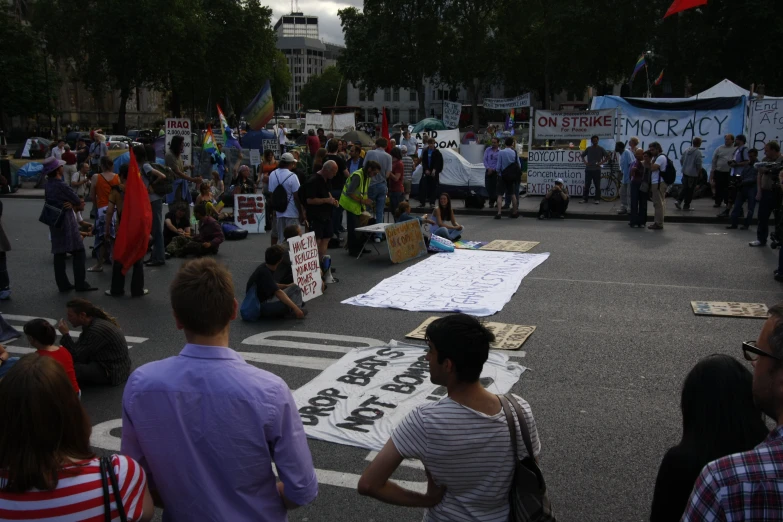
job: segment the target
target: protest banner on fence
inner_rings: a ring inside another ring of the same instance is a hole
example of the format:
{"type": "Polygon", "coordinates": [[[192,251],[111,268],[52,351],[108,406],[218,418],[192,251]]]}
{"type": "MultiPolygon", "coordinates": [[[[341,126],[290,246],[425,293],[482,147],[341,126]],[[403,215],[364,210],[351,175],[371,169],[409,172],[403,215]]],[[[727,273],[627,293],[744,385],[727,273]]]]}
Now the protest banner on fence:
{"type": "Polygon", "coordinates": [[[333,133],[338,137],[348,132],[355,130],[356,126],[355,117],[355,113],[339,114],[334,114],[306,113],[305,133],[311,129],[316,130],[320,128],[326,133],[333,133]]]}
{"type": "Polygon", "coordinates": [[[302,298],[304,302],[309,301],[314,298],[320,296],[323,292],[317,243],[314,232],[310,232],[301,236],[293,237],[288,240],[289,246],[289,251],[295,282],[300,288],[302,292],[302,298]]]}
{"type": "Polygon", "coordinates": [[[267,150],[273,150],[275,159],[279,160],[280,154],[279,142],[276,137],[272,139],[261,139],[262,151],[264,152],[267,150]]]}
{"type": "Polygon", "coordinates": [[[419,221],[415,219],[387,226],[384,231],[387,237],[387,244],[390,258],[393,263],[401,263],[427,254],[427,250],[419,221]]]}
{"type": "Polygon", "coordinates": [[[419,143],[421,143],[421,150],[425,150],[427,147],[427,143],[423,141],[429,137],[436,139],[436,148],[444,148],[459,149],[460,143],[460,133],[458,129],[454,129],[450,130],[430,130],[414,134],[414,136],[419,143]]]}
{"type": "MultiPolygon", "coordinates": [[[[555,180],[559,178],[563,179],[569,197],[582,197],[584,190],[584,179],[585,169],[580,150],[574,149],[572,150],[530,150],[528,156],[528,195],[544,195],[555,185],[555,180]]],[[[601,190],[604,197],[615,197],[617,193],[617,186],[604,175],[608,176],[611,172],[608,166],[602,166],[601,190]]],[[[590,195],[594,197],[595,189],[591,184],[590,195]]]]}
{"type": "Polygon", "coordinates": [[[512,98],[484,98],[483,103],[483,109],[498,109],[502,110],[516,108],[526,107],[530,106],[530,93],[525,94],[512,98]]]}
{"type": "MultiPolygon", "coordinates": [[[[307,384],[294,391],[293,394],[307,437],[373,450],[380,450],[389,439],[392,431],[409,412],[419,405],[444,398],[446,389],[431,382],[425,347],[391,341],[387,345],[353,349],[307,384]]],[[[487,390],[495,394],[507,393],[526,369],[515,362],[510,362],[505,354],[491,352],[482,370],[480,381],[487,390]]]]}
{"type": "Polygon", "coordinates": [[[763,150],[766,143],[775,139],[779,144],[783,138],[783,98],[764,98],[751,101],[750,110],[750,132],[748,138],[748,147],[758,149],[760,160],[764,155],[763,150]]]}
{"type": "Polygon", "coordinates": [[[265,204],[263,194],[234,194],[234,224],[240,228],[247,231],[252,234],[265,233],[265,204]]]}
{"type": "Polygon", "coordinates": [[[616,133],[615,116],[615,109],[593,111],[568,111],[560,112],[541,110],[535,111],[534,139],[589,139],[594,135],[600,138],[613,139],[616,133]]]}
{"type": "Polygon", "coordinates": [[[184,140],[184,149],[180,157],[185,166],[192,165],[192,139],[190,119],[186,118],[167,118],[165,121],[165,151],[169,152],[171,143],[173,136],[182,136],[184,140]]]}
{"type": "Polygon", "coordinates": [[[261,157],[259,149],[250,149],[249,159],[251,166],[257,166],[261,164],[261,157]]]}
{"type": "Polygon", "coordinates": [[[459,122],[462,109],[462,104],[457,102],[443,101],[443,116],[442,120],[447,127],[451,129],[455,129],[459,127],[459,122]]]}

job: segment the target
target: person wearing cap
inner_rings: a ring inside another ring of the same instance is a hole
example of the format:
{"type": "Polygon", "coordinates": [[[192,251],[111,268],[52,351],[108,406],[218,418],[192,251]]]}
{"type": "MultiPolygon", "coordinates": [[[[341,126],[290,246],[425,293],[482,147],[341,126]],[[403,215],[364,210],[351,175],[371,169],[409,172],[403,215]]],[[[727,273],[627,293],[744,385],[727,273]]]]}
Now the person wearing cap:
{"type": "Polygon", "coordinates": [[[277,238],[284,238],[284,229],[290,225],[305,225],[306,221],[306,214],[300,200],[298,192],[301,186],[297,175],[290,169],[294,169],[296,165],[296,160],[291,153],[284,153],[281,157],[277,170],[270,173],[269,184],[269,191],[273,194],[275,190],[279,185],[283,186],[286,192],[288,204],[285,210],[281,212],[276,211],[276,218],[277,238]]]}
{"type": "Polygon", "coordinates": [[[558,217],[563,219],[569,202],[569,198],[567,190],[562,179],[559,178],[555,180],[554,186],[549,190],[541,202],[539,210],[539,219],[547,219],[551,217],[558,217]]]}
{"type": "Polygon", "coordinates": [[[64,161],[52,157],[43,162],[43,172],[47,177],[47,182],[45,186],[45,199],[46,203],[62,209],[62,225],[58,227],[49,226],[54,258],[54,265],[55,279],[59,290],[64,293],[75,288],[77,292],[98,290],[86,282],[86,255],[75,212],[82,209],[83,204],[76,192],[62,180],[64,161]],[[66,272],[66,253],[72,253],[74,284],[69,281],[66,272]]]}

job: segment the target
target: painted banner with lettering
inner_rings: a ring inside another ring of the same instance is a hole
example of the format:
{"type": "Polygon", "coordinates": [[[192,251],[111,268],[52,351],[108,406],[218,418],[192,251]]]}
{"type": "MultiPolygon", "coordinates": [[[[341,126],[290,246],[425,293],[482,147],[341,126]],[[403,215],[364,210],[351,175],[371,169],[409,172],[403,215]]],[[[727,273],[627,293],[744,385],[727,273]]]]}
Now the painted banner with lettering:
{"type": "Polygon", "coordinates": [[[458,129],[454,129],[450,130],[430,130],[414,134],[415,138],[421,144],[421,148],[418,154],[421,154],[421,151],[427,148],[427,143],[423,141],[431,137],[436,140],[436,148],[446,149],[444,148],[459,149],[460,141],[460,133],[458,129]]]}
{"type": "Polygon", "coordinates": [[[512,98],[484,98],[483,103],[483,109],[497,109],[502,110],[516,108],[526,107],[530,106],[530,93],[528,93],[512,98]]]}
{"type": "Polygon", "coordinates": [[[594,135],[600,138],[613,139],[616,131],[615,118],[615,110],[609,108],[608,110],[586,111],[560,111],[562,112],[539,110],[535,112],[534,139],[589,139],[594,135]]]}
{"type": "Polygon", "coordinates": [[[381,282],[366,293],[344,300],[343,304],[384,308],[394,308],[412,311],[460,312],[476,316],[489,316],[501,310],[517,290],[523,278],[549,257],[549,253],[537,254],[457,249],[452,252],[434,255],[381,282]]]}
{"type": "MultiPolygon", "coordinates": [[[[431,384],[425,346],[402,343],[392,340],[387,345],[353,349],[307,384],[292,392],[307,436],[316,439],[373,450],[380,450],[389,439],[393,430],[409,412],[419,405],[444,398],[446,394],[446,387],[431,384]]],[[[491,351],[481,373],[480,382],[490,393],[506,394],[519,379],[526,368],[509,360],[506,355],[491,351]]]]}
{"type": "Polygon", "coordinates": [[[310,232],[303,235],[288,239],[289,247],[289,253],[296,284],[301,288],[303,302],[307,302],[319,296],[323,293],[317,243],[314,232],[310,232]]]}
{"type": "Polygon", "coordinates": [[[180,158],[185,166],[192,165],[192,137],[190,119],[186,118],[167,118],[165,121],[165,151],[169,152],[172,139],[175,136],[181,136],[184,140],[184,148],[180,158]]]}
{"type": "Polygon", "coordinates": [[[234,194],[234,224],[240,228],[247,231],[252,234],[256,234],[265,233],[265,207],[264,196],[261,194],[234,194]]]}
{"type": "Polygon", "coordinates": [[[356,125],[354,113],[342,114],[334,114],[306,113],[305,133],[311,129],[316,130],[320,128],[326,133],[333,133],[339,137],[348,132],[355,130],[356,125]]]}
{"type": "Polygon", "coordinates": [[[443,101],[443,116],[442,120],[447,127],[451,129],[455,129],[459,127],[459,122],[462,109],[462,104],[457,102],[443,101]]]}
{"type": "Polygon", "coordinates": [[[423,256],[427,254],[427,250],[419,221],[416,219],[390,225],[386,227],[384,231],[386,235],[390,259],[394,263],[400,263],[423,256]]]}
{"type": "Polygon", "coordinates": [[[748,148],[755,148],[759,150],[759,159],[763,158],[764,154],[763,152],[764,146],[767,142],[774,140],[780,143],[783,138],[783,98],[772,98],[766,97],[762,99],[752,100],[750,106],[750,130],[748,138],[748,148]]]}
{"type": "MultiPolygon", "coordinates": [[[[677,184],[681,176],[681,155],[689,148],[693,137],[702,138],[703,167],[709,173],[714,150],[724,143],[723,135],[730,133],[735,135],[743,133],[745,97],[696,100],[689,99],[676,102],[636,99],[629,100],[616,96],[601,96],[594,98],[592,109],[620,109],[619,118],[619,139],[626,143],[633,136],[640,138],[640,147],[646,149],[650,143],[656,141],[661,144],[663,151],[674,163],[678,173],[677,184]]],[[[614,150],[614,142],[610,140],[602,140],[601,145],[608,150],[614,150]]]]}
{"type": "MultiPolygon", "coordinates": [[[[528,155],[528,176],[527,181],[528,195],[545,195],[554,185],[555,180],[559,178],[563,180],[570,197],[583,197],[585,166],[582,159],[582,151],[575,149],[566,150],[531,150],[528,155]]],[[[617,188],[611,181],[603,176],[610,174],[609,165],[603,165],[602,170],[601,183],[602,195],[608,197],[615,197],[617,188]]],[[[595,189],[591,183],[590,195],[594,197],[595,189]]]]}

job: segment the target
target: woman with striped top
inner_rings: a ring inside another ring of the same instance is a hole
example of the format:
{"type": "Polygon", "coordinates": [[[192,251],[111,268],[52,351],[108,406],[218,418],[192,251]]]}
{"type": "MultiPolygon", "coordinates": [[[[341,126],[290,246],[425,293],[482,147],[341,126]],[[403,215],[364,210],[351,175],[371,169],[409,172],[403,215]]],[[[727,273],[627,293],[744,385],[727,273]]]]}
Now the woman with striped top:
{"type": "Polygon", "coordinates": [[[90,449],[91,424],[62,366],[52,358],[31,354],[21,358],[0,382],[0,467],[0,520],[43,520],[54,522],[121,520],[121,508],[131,522],[151,520],[154,510],[144,470],[134,459],[117,455],[110,456],[110,464],[116,476],[120,499],[115,498],[110,480],[107,476],[110,515],[106,517],[100,461],[90,449]]]}

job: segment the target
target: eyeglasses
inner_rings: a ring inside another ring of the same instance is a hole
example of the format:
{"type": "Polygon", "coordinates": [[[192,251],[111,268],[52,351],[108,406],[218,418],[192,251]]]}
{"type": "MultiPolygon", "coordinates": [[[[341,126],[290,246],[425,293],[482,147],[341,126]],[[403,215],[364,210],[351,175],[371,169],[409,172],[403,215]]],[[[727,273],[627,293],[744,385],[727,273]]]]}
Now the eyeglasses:
{"type": "Polygon", "coordinates": [[[783,361],[783,359],[760,349],[756,345],[756,341],[750,341],[748,342],[743,342],[742,345],[743,355],[746,360],[750,361],[754,361],[758,360],[760,356],[770,357],[771,358],[779,361],[783,361]]]}

